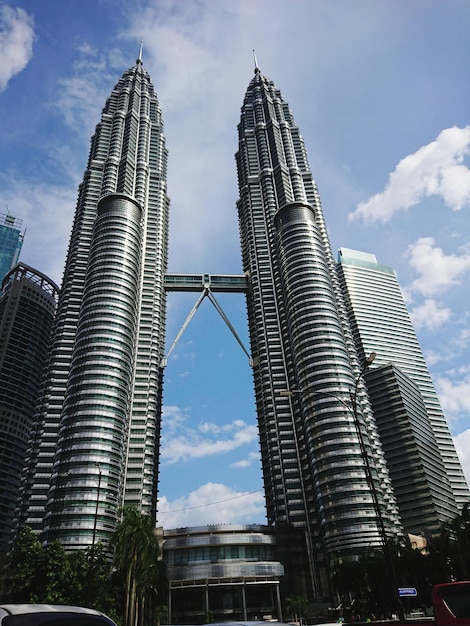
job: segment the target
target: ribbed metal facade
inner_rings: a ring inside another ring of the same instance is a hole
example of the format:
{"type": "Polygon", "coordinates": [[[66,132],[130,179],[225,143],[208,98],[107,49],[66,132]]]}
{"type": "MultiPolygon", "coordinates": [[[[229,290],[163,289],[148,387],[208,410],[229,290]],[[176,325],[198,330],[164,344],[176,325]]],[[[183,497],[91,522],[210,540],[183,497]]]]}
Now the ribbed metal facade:
{"type": "Polygon", "coordinates": [[[373,349],[378,353],[373,368],[392,363],[413,381],[419,389],[436,442],[434,449],[435,464],[438,468],[443,462],[442,481],[437,509],[440,519],[452,518],[464,503],[468,502],[469,492],[457,453],[431,377],[421,349],[394,270],[378,263],[374,255],[344,248],[340,248],[338,267],[347,300],[347,304],[358,352],[366,354],[373,349]]]}
{"type": "MultiPolygon", "coordinates": [[[[269,524],[290,524],[305,528],[309,545],[314,589],[319,594],[325,586],[327,569],[340,559],[354,558],[364,549],[381,543],[371,490],[367,479],[353,412],[349,400],[361,370],[349,325],[323,216],[319,195],[311,174],[303,141],[287,104],[274,84],[257,69],[247,91],[241,113],[237,159],[240,198],[238,204],[243,266],[250,283],[247,302],[264,483],[269,524]]],[[[392,533],[400,529],[394,497],[364,385],[358,381],[358,415],[386,524],[392,533]]]]}
{"type": "Polygon", "coordinates": [[[160,109],[152,83],[139,58],[135,66],[124,73],[109,97],[92,140],[88,163],[79,192],[59,303],[50,363],[37,417],[36,431],[29,450],[28,467],[18,522],[29,524],[49,541],[57,538],[66,546],[77,548],[89,546],[96,540],[109,538],[117,520],[119,507],[128,503],[154,516],[156,505],[162,385],[160,364],[164,353],[166,300],[163,282],[167,264],[168,232],[168,200],[166,186],[167,155],[160,109]]]}
{"type": "Polygon", "coordinates": [[[28,440],[31,430],[37,397],[40,387],[43,367],[45,366],[53,321],[58,295],[58,287],[45,275],[24,264],[18,264],[3,280],[0,302],[0,552],[6,552],[11,536],[21,474],[25,458],[28,440]]]}

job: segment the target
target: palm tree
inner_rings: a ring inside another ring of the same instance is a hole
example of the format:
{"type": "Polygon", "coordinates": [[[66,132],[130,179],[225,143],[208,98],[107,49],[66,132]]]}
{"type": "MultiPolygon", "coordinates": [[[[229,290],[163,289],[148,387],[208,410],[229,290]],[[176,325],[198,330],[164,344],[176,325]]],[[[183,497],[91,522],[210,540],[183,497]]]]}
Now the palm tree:
{"type": "Polygon", "coordinates": [[[146,600],[153,594],[158,593],[162,580],[162,569],[159,565],[160,547],[155,531],[154,521],[149,515],[143,514],[133,507],[123,507],[122,512],[122,518],[116,529],[111,542],[114,549],[114,567],[125,575],[125,605],[123,619],[123,626],[137,626],[143,623],[146,606],[146,600]]]}

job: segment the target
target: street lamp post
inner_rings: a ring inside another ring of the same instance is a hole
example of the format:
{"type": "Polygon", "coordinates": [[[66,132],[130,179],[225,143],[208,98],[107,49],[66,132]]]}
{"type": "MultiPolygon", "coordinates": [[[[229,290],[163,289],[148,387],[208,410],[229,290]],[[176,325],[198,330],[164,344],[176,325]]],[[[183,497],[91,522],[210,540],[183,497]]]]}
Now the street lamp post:
{"type": "MultiPolygon", "coordinates": [[[[358,435],[360,449],[362,458],[364,462],[367,480],[369,484],[377,520],[379,533],[382,541],[384,556],[393,587],[393,594],[399,619],[405,622],[405,617],[398,590],[398,584],[394,565],[389,546],[384,522],[377,491],[361,427],[357,406],[357,400],[359,385],[365,372],[376,358],[376,353],[372,352],[366,359],[364,364],[360,372],[355,381],[354,387],[350,391],[349,396],[349,402],[329,392],[315,391],[310,394],[313,396],[328,396],[333,398],[343,404],[352,415],[356,431],[358,435]]],[[[300,390],[286,390],[280,392],[280,395],[287,396],[291,396],[295,394],[301,394],[300,390]]]]}
{"type": "Polygon", "coordinates": [[[91,595],[92,573],[95,567],[95,549],[97,529],[97,521],[98,515],[101,486],[102,475],[100,463],[95,463],[98,469],[97,494],[95,508],[93,527],[93,531],[91,549],[89,557],[88,566],[88,574],[87,597],[87,601],[90,602],[91,595]]]}
{"type": "Polygon", "coordinates": [[[95,508],[94,523],[93,527],[92,544],[92,554],[94,557],[95,544],[96,540],[97,524],[98,513],[101,485],[102,474],[100,464],[96,463],[98,470],[98,474],[97,495],[95,508]]]}
{"type": "Polygon", "coordinates": [[[399,619],[405,621],[404,611],[400,600],[396,573],[391,554],[384,522],[377,491],[372,472],[365,444],[357,409],[357,397],[359,384],[362,377],[365,372],[372,363],[376,357],[376,353],[372,352],[367,358],[361,371],[355,382],[354,390],[350,392],[350,402],[355,425],[358,436],[361,453],[365,466],[367,479],[369,483],[372,496],[382,542],[384,555],[392,581],[393,589],[393,594],[399,619]]]}

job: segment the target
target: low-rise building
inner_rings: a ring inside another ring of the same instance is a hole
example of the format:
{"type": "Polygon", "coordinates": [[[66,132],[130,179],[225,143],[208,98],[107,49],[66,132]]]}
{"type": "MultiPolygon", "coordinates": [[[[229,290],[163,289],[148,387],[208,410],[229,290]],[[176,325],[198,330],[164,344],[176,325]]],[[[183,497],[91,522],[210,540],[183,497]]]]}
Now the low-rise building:
{"type": "Polygon", "coordinates": [[[192,624],[226,620],[282,619],[280,593],[280,581],[284,574],[284,567],[276,558],[276,537],[274,528],[260,525],[230,525],[226,524],[164,530],[163,558],[166,563],[169,586],[169,623],[192,624]]]}

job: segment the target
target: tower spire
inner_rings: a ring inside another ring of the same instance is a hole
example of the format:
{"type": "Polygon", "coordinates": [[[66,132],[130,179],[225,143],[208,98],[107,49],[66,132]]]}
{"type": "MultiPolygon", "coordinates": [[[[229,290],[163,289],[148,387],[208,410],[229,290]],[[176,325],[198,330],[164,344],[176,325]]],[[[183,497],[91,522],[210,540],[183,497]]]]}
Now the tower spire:
{"type": "Polygon", "coordinates": [[[255,72],[258,73],[260,72],[260,70],[257,59],[255,50],[253,48],[253,53],[255,68],[255,72]]]}
{"type": "Polygon", "coordinates": [[[142,64],[142,60],[143,44],[143,40],[141,40],[140,45],[139,51],[139,55],[136,61],[137,64],[142,64]]]}

